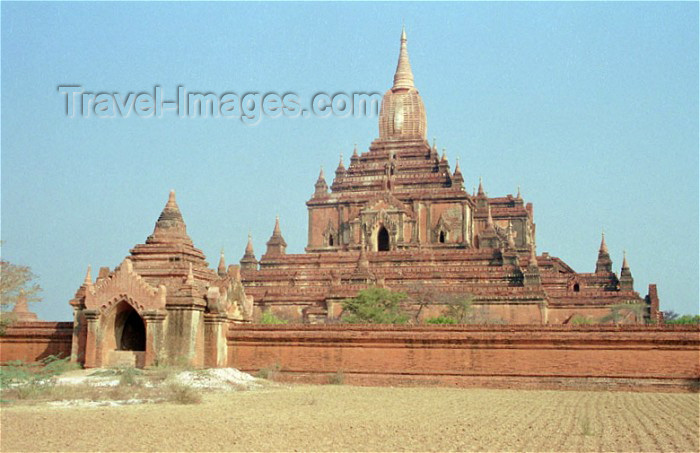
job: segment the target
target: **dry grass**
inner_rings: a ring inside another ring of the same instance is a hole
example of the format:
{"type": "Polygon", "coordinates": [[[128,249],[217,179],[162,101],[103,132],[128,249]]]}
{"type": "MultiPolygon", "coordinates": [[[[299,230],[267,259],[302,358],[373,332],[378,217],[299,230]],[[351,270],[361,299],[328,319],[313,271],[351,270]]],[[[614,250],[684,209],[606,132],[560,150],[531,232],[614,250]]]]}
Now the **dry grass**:
{"type": "Polygon", "coordinates": [[[205,394],[203,404],[183,405],[168,403],[135,406],[61,409],[36,406],[3,407],[1,451],[25,450],[184,451],[298,450],[383,451],[390,450],[475,451],[698,451],[699,394],[527,391],[431,388],[373,388],[331,385],[281,387],[255,391],[205,394]]]}

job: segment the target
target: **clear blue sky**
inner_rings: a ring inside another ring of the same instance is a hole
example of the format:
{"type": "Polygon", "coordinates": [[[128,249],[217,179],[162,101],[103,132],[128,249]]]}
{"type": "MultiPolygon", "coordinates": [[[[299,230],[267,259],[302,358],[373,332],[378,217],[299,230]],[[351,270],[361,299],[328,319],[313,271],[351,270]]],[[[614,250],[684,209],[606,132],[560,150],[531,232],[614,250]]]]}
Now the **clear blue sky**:
{"type": "Polygon", "coordinates": [[[307,240],[307,200],[322,164],[331,175],[342,152],[348,160],[355,142],[363,151],[378,134],[376,118],[264,118],[256,127],[225,119],[137,118],[96,119],[66,118],[58,84],[81,84],[87,91],[127,92],[150,91],[158,84],[170,98],[181,84],[192,90],[221,92],[295,92],[307,97],[316,92],[384,91],[390,87],[397,59],[401,21],[405,21],[413,71],[428,112],[428,135],[459,160],[469,189],[482,177],[489,196],[515,193],[519,184],[525,200],[534,204],[538,249],[560,257],[579,272],[592,272],[603,227],[617,272],[626,248],[637,291],[644,295],[650,282],[658,283],[663,309],[698,313],[698,3],[493,3],[229,4],[111,3],[27,4],[2,2],[2,252],[5,259],[32,267],[44,289],[44,302],[33,306],[43,320],[70,320],[69,300],[82,282],[87,265],[114,267],[148,236],[173,187],[192,238],[214,266],[222,246],[230,263],[241,258],[250,231],[259,258],[278,213],[290,253],[302,252],[307,240]]]}

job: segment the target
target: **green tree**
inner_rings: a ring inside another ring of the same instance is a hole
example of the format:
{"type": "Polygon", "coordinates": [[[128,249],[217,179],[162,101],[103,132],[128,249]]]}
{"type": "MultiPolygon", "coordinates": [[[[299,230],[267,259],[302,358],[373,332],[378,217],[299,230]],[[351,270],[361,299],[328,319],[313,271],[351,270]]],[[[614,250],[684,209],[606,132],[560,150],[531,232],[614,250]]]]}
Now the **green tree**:
{"type": "Polygon", "coordinates": [[[665,324],[700,324],[700,315],[679,315],[669,320],[665,320],[665,324]]]}
{"type": "Polygon", "coordinates": [[[641,303],[627,302],[625,303],[617,304],[610,306],[610,313],[600,318],[600,323],[612,322],[617,325],[626,320],[633,318],[634,322],[641,322],[644,315],[645,305],[641,303]]]}
{"type": "Polygon", "coordinates": [[[405,324],[411,318],[401,309],[401,304],[407,297],[406,293],[392,291],[384,288],[371,287],[361,291],[353,298],[342,301],[343,312],[341,316],[342,321],[348,323],[393,324],[405,324]]]}
{"type": "Polygon", "coordinates": [[[41,299],[38,295],[42,288],[35,281],[37,277],[28,266],[15,265],[3,259],[0,259],[0,335],[4,335],[7,327],[14,321],[12,313],[8,313],[15,305],[21,297],[28,303],[40,301],[41,299]]]}
{"type": "Polygon", "coordinates": [[[456,324],[466,324],[473,321],[473,306],[474,296],[470,294],[459,294],[457,295],[451,295],[446,298],[446,305],[445,316],[449,318],[454,319],[456,324]]]}
{"type": "Polygon", "coordinates": [[[261,324],[287,324],[288,322],[287,320],[280,318],[273,313],[269,310],[265,310],[262,314],[260,321],[261,324]]]}
{"type": "Polygon", "coordinates": [[[0,260],[0,307],[3,311],[7,311],[16,304],[21,293],[26,299],[27,303],[37,302],[42,299],[37,295],[41,290],[39,284],[34,281],[37,277],[28,266],[15,265],[5,260],[0,260]]]}

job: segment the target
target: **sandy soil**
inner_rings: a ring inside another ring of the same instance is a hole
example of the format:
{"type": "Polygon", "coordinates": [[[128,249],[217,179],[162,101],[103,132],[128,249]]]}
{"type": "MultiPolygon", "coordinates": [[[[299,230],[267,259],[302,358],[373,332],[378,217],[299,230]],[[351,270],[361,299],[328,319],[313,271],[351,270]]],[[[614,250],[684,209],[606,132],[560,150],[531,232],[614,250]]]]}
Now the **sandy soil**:
{"type": "Polygon", "coordinates": [[[496,451],[699,451],[699,394],[531,391],[429,388],[376,388],[327,385],[323,386],[283,386],[250,391],[207,393],[202,404],[182,405],[167,403],[115,407],[67,408],[40,406],[11,406],[2,408],[0,449],[4,452],[21,450],[44,451],[239,451],[243,450],[274,451],[338,450],[343,451],[429,450],[496,451]]]}

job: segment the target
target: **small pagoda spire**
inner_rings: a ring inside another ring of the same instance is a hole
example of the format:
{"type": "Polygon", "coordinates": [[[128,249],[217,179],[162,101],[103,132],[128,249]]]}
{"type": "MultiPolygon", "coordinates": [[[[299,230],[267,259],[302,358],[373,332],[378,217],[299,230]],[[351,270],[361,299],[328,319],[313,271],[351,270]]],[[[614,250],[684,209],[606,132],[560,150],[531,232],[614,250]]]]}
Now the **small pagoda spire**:
{"type": "Polygon", "coordinates": [[[483,184],[482,177],[479,177],[479,183],[478,188],[477,195],[482,196],[486,195],[485,194],[483,188],[483,184]]]}
{"type": "Polygon", "coordinates": [[[537,258],[534,244],[531,244],[530,248],[530,252],[529,261],[524,273],[523,274],[523,285],[527,287],[535,287],[541,285],[541,280],[539,267],[537,262],[537,258]]]}
{"type": "Polygon", "coordinates": [[[246,270],[257,270],[258,262],[255,256],[253,245],[252,236],[251,234],[248,234],[248,241],[245,249],[244,254],[240,261],[241,269],[246,270]]]}
{"type": "Polygon", "coordinates": [[[357,147],[357,143],[354,144],[353,153],[351,157],[351,160],[359,157],[357,147]]]}
{"type": "Polygon", "coordinates": [[[414,80],[407,50],[407,39],[405,29],[405,27],[402,27],[400,50],[399,58],[394,78],[394,84],[391,90],[395,91],[401,89],[409,89],[414,88],[414,80]]]}
{"type": "Polygon", "coordinates": [[[328,186],[325,179],[324,171],[323,166],[321,166],[319,176],[314,186],[315,188],[314,197],[321,197],[328,194],[328,186]]]}
{"type": "Polygon", "coordinates": [[[605,235],[604,231],[603,231],[597,259],[595,273],[600,274],[607,274],[612,273],[612,261],[609,254],[607,245],[605,241],[605,235]]]}
{"type": "Polygon", "coordinates": [[[517,192],[516,199],[520,199],[522,198],[521,195],[521,189],[519,184],[517,187],[517,192]]]}
{"type": "Polygon", "coordinates": [[[453,175],[453,185],[457,185],[457,187],[462,188],[463,188],[464,179],[459,165],[459,157],[457,157],[456,160],[456,164],[455,169],[453,175]]]}
{"type": "Polygon", "coordinates": [[[346,169],[344,165],[343,159],[343,155],[344,154],[340,153],[339,163],[337,168],[336,171],[336,176],[339,172],[344,174],[346,169]]]}
{"type": "Polygon", "coordinates": [[[87,286],[92,284],[91,265],[88,265],[86,275],[83,284],[87,286]]]}
{"type": "Polygon", "coordinates": [[[509,220],[508,226],[507,229],[507,243],[508,249],[512,250],[515,249],[514,231],[513,230],[512,221],[509,220]]]}
{"type": "Polygon", "coordinates": [[[608,253],[608,248],[605,239],[605,234],[604,229],[601,234],[601,242],[599,250],[600,253],[608,253]]]}
{"type": "Polygon", "coordinates": [[[279,216],[276,216],[275,224],[271,238],[268,240],[267,245],[266,255],[284,255],[286,252],[286,248],[287,244],[282,235],[279,220],[279,216]]]}
{"type": "Polygon", "coordinates": [[[220,255],[220,259],[218,265],[217,272],[220,277],[222,277],[226,276],[227,272],[225,261],[224,250],[223,246],[221,249],[220,255]]]}
{"type": "Polygon", "coordinates": [[[190,262],[189,261],[189,265],[188,274],[185,283],[187,285],[193,285],[194,283],[194,279],[192,263],[190,262]]]}
{"type": "Polygon", "coordinates": [[[432,148],[435,152],[437,152],[436,137],[433,137],[433,141],[432,148]]]}
{"type": "Polygon", "coordinates": [[[12,316],[14,321],[23,322],[29,322],[38,320],[37,315],[29,310],[27,297],[25,291],[22,289],[20,289],[15,305],[12,310],[12,316]]]}
{"type": "Polygon", "coordinates": [[[167,202],[156,223],[153,234],[147,239],[147,243],[155,241],[159,242],[184,243],[193,243],[187,234],[184,220],[176,200],[175,191],[171,189],[167,202]]]}
{"type": "Polygon", "coordinates": [[[487,227],[490,228],[494,228],[494,223],[492,215],[490,203],[489,205],[488,203],[487,208],[488,215],[487,220],[487,227]]]}
{"type": "Polygon", "coordinates": [[[174,189],[171,189],[169,193],[169,197],[167,202],[166,204],[166,208],[174,209],[179,211],[179,208],[176,202],[176,198],[175,191],[174,189]]]}
{"type": "Polygon", "coordinates": [[[530,249],[530,261],[528,265],[528,267],[538,267],[536,252],[534,243],[532,243],[530,249]]]}
{"type": "Polygon", "coordinates": [[[620,276],[620,289],[627,291],[633,291],[634,280],[632,276],[631,271],[628,264],[626,256],[626,251],[623,250],[623,261],[620,276]]]}

